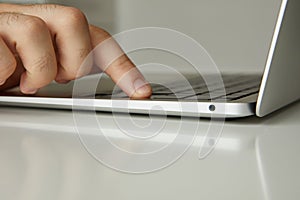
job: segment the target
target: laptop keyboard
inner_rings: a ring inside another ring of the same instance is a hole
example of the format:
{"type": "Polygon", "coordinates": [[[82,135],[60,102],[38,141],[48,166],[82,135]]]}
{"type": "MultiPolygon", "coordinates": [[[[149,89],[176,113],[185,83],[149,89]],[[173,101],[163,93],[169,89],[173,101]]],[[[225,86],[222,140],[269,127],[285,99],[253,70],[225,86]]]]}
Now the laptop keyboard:
{"type": "MultiPolygon", "coordinates": [[[[261,76],[253,75],[222,75],[223,83],[224,84],[220,84],[219,81],[210,81],[210,82],[208,87],[206,83],[201,77],[195,77],[188,80],[189,84],[185,83],[176,82],[162,85],[158,84],[151,84],[153,90],[153,94],[150,98],[151,100],[180,101],[221,101],[233,101],[247,97],[254,94],[258,94],[259,89],[261,81],[261,76]]],[[[128,99],[128,96],[118,88],[114,90],[113,94],[104,93],[100,93],[95,96],[95,98],[100,99],[121,99],[125,98],[128,99]]],[[[215,80],[211,76],[209,80],[215,80]]]]}

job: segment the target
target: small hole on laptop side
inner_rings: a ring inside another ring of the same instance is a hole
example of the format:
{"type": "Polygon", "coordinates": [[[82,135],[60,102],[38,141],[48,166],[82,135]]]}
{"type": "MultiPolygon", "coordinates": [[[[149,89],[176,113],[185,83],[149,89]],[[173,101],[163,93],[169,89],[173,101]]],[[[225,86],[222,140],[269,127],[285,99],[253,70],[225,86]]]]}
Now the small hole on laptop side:
{"type": "Polygon", "coordinates": [[[216,110],[216,107],[214,105],[210,105],[209,108],[210,111],[212,112],[216,110]]]}

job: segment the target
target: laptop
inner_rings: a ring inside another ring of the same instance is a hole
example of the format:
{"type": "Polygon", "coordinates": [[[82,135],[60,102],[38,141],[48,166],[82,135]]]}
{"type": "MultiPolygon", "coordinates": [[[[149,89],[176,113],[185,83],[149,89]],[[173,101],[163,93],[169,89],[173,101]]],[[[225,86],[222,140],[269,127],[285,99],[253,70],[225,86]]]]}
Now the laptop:
{"type": "MultiPolygon", "coordinates": [[[[62,109],[88,110],[110,112],[143,114],[166,115],[192,117],[217,117],[236,118],[254,115],[261,117],[265,116],[300,99],[300,58],[300,44],[299,40],[300,32],[299,14],[300,6],[300,0],[282,0],[281,6],[279,12],[278,17],[268,55],[266,61],[264,74],[222,74],[222,83],[220,86],[216,83],[210,82],[208,86],[201,76],[188,75],[189,88],[186,84],[178,82],[174,83],[158,84],[152,84],[153,90],[153,94],[150,99],[136,100],[130,99],[108,79],[106,79],[98,85],[105,85],[106,89],[97,91],[93,94],[75,95],[72,93],[75,85],[79,83],[81,88],[86,88],[98,78],[97,75],[86,78],[63,86],[54,83],[45,88],[41,89],[35,96],[25,96],[18,93],[16,89],[9,90],[2,93],[0,97],[0,105],[62,109]]],[[[210,80],[214,80],[214,75],[209,73],[210,80]]],[[[166,78],[165,74],[157,77],[166,78]]]]}

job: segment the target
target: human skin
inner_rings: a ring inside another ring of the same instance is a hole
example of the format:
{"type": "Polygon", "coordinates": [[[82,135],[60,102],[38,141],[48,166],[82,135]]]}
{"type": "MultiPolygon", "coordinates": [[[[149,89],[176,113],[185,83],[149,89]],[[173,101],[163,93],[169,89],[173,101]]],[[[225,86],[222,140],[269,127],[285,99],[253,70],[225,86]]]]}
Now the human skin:
{"type": "Polygon", "coordinates": [[[6,4],[0,3],[0,90],[11,88],[19,85],[22,93],[27,94],[34,94],[41,88],[47,85],[54,80],[59,83],[66,83],[97,71],[103,71],[109,75],[131,98],[148,98],[151,94],[151,87],[129,58],[125,55],[119,46],[112,38],[110,34],[104,30],[98,27],[89,24],[84,14],[77,8],[51,4],[38,4],[30,5],[6,4]],[[91,51],[103,43],[105,48],[99,49],[95,64],[94,59],[88,60],[91,51]],[[105,61],[109,58],[113,58],[111,61],[105,61]],[[85,62],[84,69],[81,65],[85,62]]]}

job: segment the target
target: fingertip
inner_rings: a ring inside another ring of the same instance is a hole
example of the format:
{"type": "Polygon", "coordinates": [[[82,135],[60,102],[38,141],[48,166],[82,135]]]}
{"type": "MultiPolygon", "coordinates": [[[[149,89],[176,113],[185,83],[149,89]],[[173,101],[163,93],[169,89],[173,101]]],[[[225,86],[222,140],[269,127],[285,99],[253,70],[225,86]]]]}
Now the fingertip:
{"type": "Polygon", "coordinates": [[[32,88],[22,88],[21,91],[23,94],[32,95],[37,93],[38,89],[32,88]]]}
{"type": "Polygon", "coordinates": [[[152,90],[150,86],[145,86],[141,88],[134,93],[131,98],[138,99],[142,99],[149,98],[151,96],[152,92],[152,90]]]}
{"type": "Polygon", "coordinates": [[[5,84],[6,82],[6,80],[0,80],[0,86],[5,84]]]}
{"type": "Polygon", "coordinates": [[[39,88],[33,87],[28,77],[26,72],[23,72],[22,76],[21,74],[20,83],[20,90],[23,94],[28,95],[32,95],[36,93],[37,93],[37,92],[39,88]]]}
{"type": "Polygon", "coordinates": [[[67,80],[59,79],[55,79],[56,82],[60,84],[67,84],[71,81],[67,80]]]}
{"type": "Polygon", "coordinates": [[[25,86],[23,85],[25,84],[20,84],[20,90],[23,94],[28,95],[32,95],[37,93],[38,89],[36,88],[32,88],[25,86]]]}
{"type": "Polygon", "coordinates": [[[152,89],[149,83],[144,80],[144,79],[139,78],[135,80],[133,84],[134,86],[135,91],[134,92],[132,96],[131,94],[131,98],[146,98],[150,97],[152,93],[152,89]]]}

